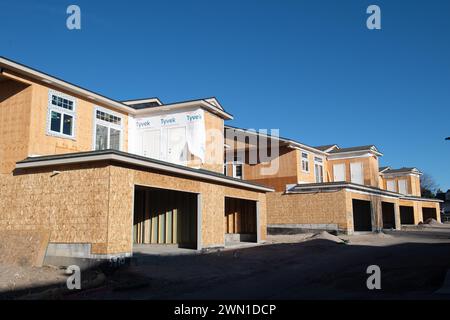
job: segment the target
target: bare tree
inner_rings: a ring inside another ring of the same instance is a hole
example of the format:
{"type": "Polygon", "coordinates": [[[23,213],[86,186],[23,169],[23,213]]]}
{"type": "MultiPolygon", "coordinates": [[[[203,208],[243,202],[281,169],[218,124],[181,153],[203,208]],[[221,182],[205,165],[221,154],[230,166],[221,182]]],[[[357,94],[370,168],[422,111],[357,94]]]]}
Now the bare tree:
{"type": "Polygon", "coordinates": [[[421,190],[422,196],[426,197],[430,197],[435,198],[438,187],[437,183],[435,181],[432,176],[426,173],[425,173],[421,175],[420,180],[421,190]]]}

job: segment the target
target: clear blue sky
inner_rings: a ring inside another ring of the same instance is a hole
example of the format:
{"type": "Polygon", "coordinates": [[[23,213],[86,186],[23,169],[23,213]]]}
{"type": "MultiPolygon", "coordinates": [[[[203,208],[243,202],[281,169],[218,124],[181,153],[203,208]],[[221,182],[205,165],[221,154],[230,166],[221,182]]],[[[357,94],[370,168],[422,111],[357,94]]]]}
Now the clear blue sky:
{"type": "Polygon", "coordinates": [[[0,2],[0,55],[7,57],[119,100],[157,96],[165,102],[215,96],[236,119],[229,124],[249,128],[280,128],[281,135],[312,145],[335,143],[344,146],[375,144],[385,154],[380,165],[415,166],[430,174],[444,190],[450,187],[450,142],[443,139],[450,134],[450,1],[346,1],[254,0],[104,1],[20,0],[0,2]],[[78,4],[82,11],[82,31],[69,31],[66,27],[66,9],[69,4],[78,4]],[[371,4],[380,5],[382,13],[382,31],[369,31],[366,27],[366,7],[371,4]]]}

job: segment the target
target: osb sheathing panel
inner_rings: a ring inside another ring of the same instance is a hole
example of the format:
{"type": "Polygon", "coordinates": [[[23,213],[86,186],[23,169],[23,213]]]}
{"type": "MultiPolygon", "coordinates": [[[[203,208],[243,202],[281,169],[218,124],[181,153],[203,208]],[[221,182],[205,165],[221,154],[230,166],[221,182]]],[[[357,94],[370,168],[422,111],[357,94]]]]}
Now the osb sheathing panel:
{"type": "Polygon", "coordinates": [[[0,81],[0,173],[10,173],[15,167],[15,163],[19,160],[26,158],[28,154],[28,150],[30,130],[30,116],[32,92],[32,86],[11,80],[0,81]]]}
{"type": "Polygon", "coordinates": [[[50,231],[50,242],[63,243],[92,243],[92,253],[105,253],[101,250],[106,248],[107,239],[108,207],[110,175],[108,167],[81,166],[61,167],[56,167],[50,170],[38,170],[30,171],[26,174],[11,175],[5,174],[0,176],[0,230],[40,230],[44,229],[50,231]],[[52,174],[53,169],[62,171],[56,175],[52,174]]]}
{"type": "Polygon", "coordinates": [[[133,184],[188,192],[197,193],[201,193],[202,205],[202,246],[208,246],[223,245],[225,232],[223,223],[225,207],[225,197],[232,197],[250,200],[256,200],[260,202],[261,239],[264,240],[266,236],[266,212],[265,193],[251,191],[246,189],[230,187],[224,185],[174,176],[160,174],[156,172],[138,170],[131,168],[122,168],[119,170],[127,170],[133,172],[134,178],[133,184]]]}
{"type": "Polygon", "coordinates": [[[226,196],[260,201],[261,240],[266,239],[266,209],[265,194],[240,188],[236,188],[210,182],[189,179],[140,169],[102,163],[95,164],[58,166],[46,169],[15,171],[16,175],[4,174],[0,178],[0,230],[39,230],[46,229],[50,231],[50,242],[59,243],[92,243],[92,254],[112,254],[130,252],[132,247],[132,237],[134,184],[202,194],[202,246],[224,245],[224,205],[226,196]],[[60,174],[54,174],[55,169],[60,174]]]}
{"type": "Polygon", "coordinates": [[[423,219],[423,215],[422,208],[433,208],[437,210],[437,221],[441,222],[439,211],[440,213],[440,207],[439,203],[435,202],[425,201],[403,200],[399,200],[399,205],[402,206],[408,206],[413,207],[414,211],[414,223],[417,224],[420,222],[424,222],[423,219]]]}
{"type": "Polygon", "coordinates": [[[398,206],[399,202],[398,199],[376,195],[363,194],[352,192],[347,192],[347,199],[346,197],[347,205],[347,214],[350,218],[350,222],[353,228],[353,206],[352,199],[362,200],[371,202],[371,209],[375,215],[373,218],[372,223],[373,227],[380,229],[383,227],[382,202],[386,202],[393,203],[394,205],[396,225],[399,226],[400,217],[399,215],[398,206]]]}
{"type": "Polygon", "coordinates": [[[348,223],[346,201],[345,190],[335,192],[302,194],[284,194],[281,192],[268,193],[266,196],[267,204],[267,224],[337,224],[340,229],[345,230],[349,228],[348,223]]]}
{"type": "Polygon", "coordinates": [[[364,185],[372,186],[377,187],[379,186],[379,175],[378,158],[373,156],[369,157],[361,158],[339,159],[341,160],[331,160],[333,159],[328,160],[328,168],[330,176],[334,180],[334,173],[333,166],[336,164],[345,164],[346,170],[346,181],[351,183],[351,178],[350,163],[355,163],[360,162],[363,164],[364,180],[364,185]]]}
{"type": "Polygon", "coordinates": [[[221,173],[223,172],[224,155],[223,151],[224,141],[224,120],[221,118],[205,110],[205,120],[206,138],[205,163],[201,165],[202,168],[213,171],[221,173]]]}
{"type": "Polygon", "coordinates": [[[407,188],[408,188],[407,192],[411,195],[420,197],[421,195],[420,182],[420,178],[417,176],[407,175],[403,175],[405,176],[387,177],[382,177],[381,179],[382,189],[387,189],[387,181],[394,181],[396,188],[397,193],[399,189],[398,182],[400,180],[406,180],[407,182],[407,188]]]}
{"type": "MultiPolygon", "coordinates": [[[[33,82],[32,111],[33,116],[30,129],[30,143],[29,154],[48,155],[93,150],[94,118],[94,110],[97,105],[107,109],[111,108],[89,101],[77,96],[70,95],[76,99],[75,139],[57,137],[47,134],[48,99],[49,87],[33,82]]],[[[122,115],[123,127],[123,151],[127,151],[128,139],[128,119],[127,114],[117,110],[111,110],[122,115]]]]}

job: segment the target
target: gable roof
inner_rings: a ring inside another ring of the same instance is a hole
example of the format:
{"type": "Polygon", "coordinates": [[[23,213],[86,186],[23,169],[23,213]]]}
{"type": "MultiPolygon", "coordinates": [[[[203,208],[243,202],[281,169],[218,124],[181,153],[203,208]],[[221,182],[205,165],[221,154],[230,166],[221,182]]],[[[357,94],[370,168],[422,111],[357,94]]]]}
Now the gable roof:
{"type": "Polygon", "coordinates": [[[235,127],[229,125],[225,125],[224,128],[226,130],[234,130],[243,133],[247,134],[251,134],[259,136],[263,136],[268,138],[277,140],[290,146],[296,148],[298,148],[317,153],[324,155],[327,153],[323,151],[311,146],[302,143],[294,140],[281,137],[277,136],[273,136],[268,134],[264,134],[253,130],[246,129],[235,127]]]}
{"type": "Polygon", "coordinates": [[[409,174],[407,173],[417,174],[421,175],[422,173],[417,168],[413,167],[401,167],[403,168],[393,169],[389,169],[382,172],[381,173],[386,175],[393,174],[409,174]]]}
{"type": "Polygon", "coordinates": [[[383,167],[379,167],[379,172],[382,173],[387,170],[392,168],[388,166],[381,166],[383,167]]]}
{"type": "Polygon", "coordinates": [[[329,145],[315,146],[314,148],[325,152],[329,152],[334,149],[339,149],[339,146],[336,144],[331,144],[329,145]]]}
{"type": "Polygon", "coordinates": [[[373,151],[378,152],[378,150],[375,145],[367,145],[363,146],[359,146],[343,148],[340,148],[332,150],[328,153],[332,154],[339,153],[343,153],[359,151],[373,151]]]}

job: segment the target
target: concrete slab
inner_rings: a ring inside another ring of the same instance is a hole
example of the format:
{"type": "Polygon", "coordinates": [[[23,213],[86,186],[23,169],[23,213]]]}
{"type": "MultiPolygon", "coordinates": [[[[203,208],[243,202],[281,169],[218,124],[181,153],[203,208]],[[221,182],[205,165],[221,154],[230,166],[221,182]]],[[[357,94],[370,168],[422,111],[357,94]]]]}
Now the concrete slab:
{"type": "Polygon", "coordinates": [[[181,248],[176,245],[152,244],[134,244],[133,247],[133,256],[140,255],[153,255],[158,256],[181,255],[186,255],[199,254],[200,252],[195,249],[181,248]]]}

